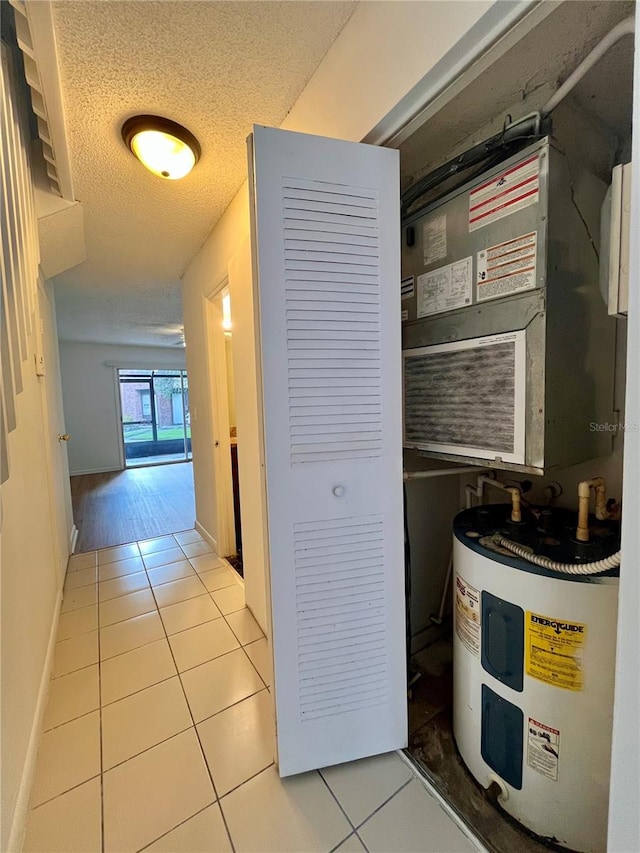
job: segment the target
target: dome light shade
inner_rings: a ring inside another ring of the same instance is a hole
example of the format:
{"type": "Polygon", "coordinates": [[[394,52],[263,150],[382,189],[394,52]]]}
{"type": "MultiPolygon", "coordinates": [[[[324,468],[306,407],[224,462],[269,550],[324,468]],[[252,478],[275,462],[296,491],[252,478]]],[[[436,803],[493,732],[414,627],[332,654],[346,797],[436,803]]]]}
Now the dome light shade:
{"type": "Polygon", "coordinates": [[[171,180],[177,180],[187,175],[198,161],[201,153],[200,145],[194,135],[184,127],[166,118],[148,115],[140,115],[127,119],[122,128],[122,137],[127,146],[146,168],[159,177],[171,180]]]}

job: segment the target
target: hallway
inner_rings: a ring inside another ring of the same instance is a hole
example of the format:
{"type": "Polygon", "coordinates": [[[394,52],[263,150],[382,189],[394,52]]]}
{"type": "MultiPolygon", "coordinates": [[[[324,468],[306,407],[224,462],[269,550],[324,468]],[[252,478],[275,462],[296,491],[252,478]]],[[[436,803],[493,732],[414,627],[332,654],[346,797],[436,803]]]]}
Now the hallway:
{"type": "Polygon", "coordinates": [[[170,534],[193,528],[195,516],[193,473],[193,462],[134,468],[120,471],[71,476],[71,491],[75,523],[79,532],[75,552],[85,552],[170,534]]]}
{"type": "Polygon", "coordinates": [[[149,850],[191,853],[344,851],[455,853],[476,850],[398,756],[390,754],[281,780],[273,766],[274,742],[267,642],[244,603],[244,586],[235,573],[192,531],[73,556],[69,562],[49,697],[32,796],[24,850],[40,853],[59,851],[91,853],[149,850]]]}

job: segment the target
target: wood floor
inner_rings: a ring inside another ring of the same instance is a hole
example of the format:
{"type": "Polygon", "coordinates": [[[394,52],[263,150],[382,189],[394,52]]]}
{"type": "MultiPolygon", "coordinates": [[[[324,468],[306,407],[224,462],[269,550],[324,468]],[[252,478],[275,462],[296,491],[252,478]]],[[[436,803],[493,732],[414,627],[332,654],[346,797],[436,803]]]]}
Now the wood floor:
{"type": "Polygon", "coordinates": [[[195,512],[193,477],[193,466],[191,462],[131,469],[123,471],[84,475],[71,477],[71,490],[75,524],[79,531],[76,552],[89,551],[190,529],[194,528],[195,512]]]}

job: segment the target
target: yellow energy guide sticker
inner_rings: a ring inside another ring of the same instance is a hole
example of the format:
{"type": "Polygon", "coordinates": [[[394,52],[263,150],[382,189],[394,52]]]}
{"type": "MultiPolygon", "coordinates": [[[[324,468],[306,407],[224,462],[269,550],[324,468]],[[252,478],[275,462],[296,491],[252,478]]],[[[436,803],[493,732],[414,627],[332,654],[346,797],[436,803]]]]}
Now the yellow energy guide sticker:
{"type": "Polygon", "coordinates": [[[526,671],[528,675],[547,683],[578,692],[584,689],[583,668],[583,651],[587,625],[565,621],[526,611],[526,671]]]}

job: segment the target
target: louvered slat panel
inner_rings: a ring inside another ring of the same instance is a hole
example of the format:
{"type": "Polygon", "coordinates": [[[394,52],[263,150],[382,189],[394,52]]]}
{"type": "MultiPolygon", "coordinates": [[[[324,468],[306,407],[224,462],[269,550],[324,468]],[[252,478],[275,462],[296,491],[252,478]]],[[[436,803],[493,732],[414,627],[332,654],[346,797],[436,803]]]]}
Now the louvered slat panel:
{"type": "Polygon", "coordinates": [[[290,449],[292,464],[378,456],[381,449],[379,294],[378,198],[376,190],[288,178],[282,180],[282,197],[284,216],[284,254],[289,396],[290,449]],[[361,229],[356,241],[353,233],[354,227],[361,229]]]}
{"type": "Polygon", "coordinates": [[[298,649],[299,716],[302,721],[320,718],[385,702],[387,696],[385,579],[383,567],[383,519],[377,515],[358,518],[328,519],[294,525],[294,551],[296,614],[298,649]],[[319,574],[309,574],[308,558],[332,570],[321,569],[319,574]],[[325,626],[330,624],[334,628],[328,635],[325,626]]]}
{"type": "Polygon", "coordinates": [[[515,442],[516,355],[514,341],[485,346],[441,352],[406,355],[404,370],[405,422],[405,443],[409,445],[438,444],[486,449],[488,457],[498,452],[513,454],[515,442]]]}

